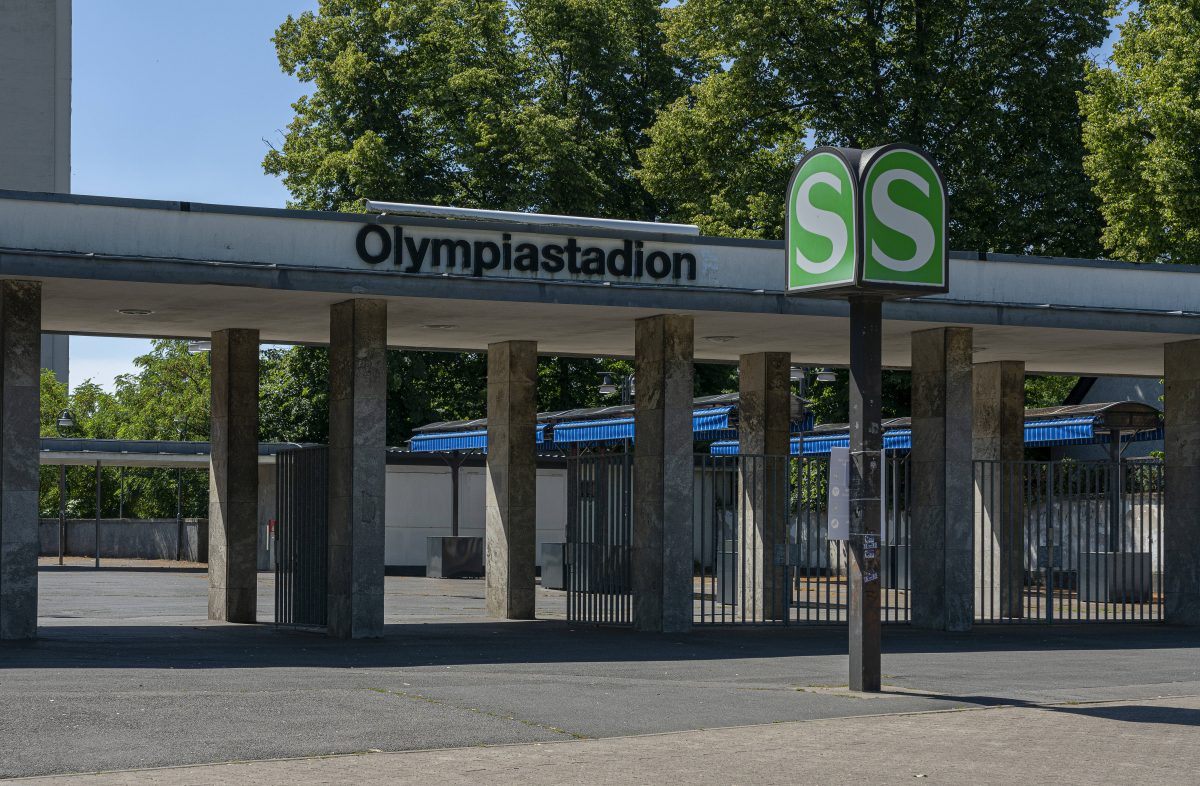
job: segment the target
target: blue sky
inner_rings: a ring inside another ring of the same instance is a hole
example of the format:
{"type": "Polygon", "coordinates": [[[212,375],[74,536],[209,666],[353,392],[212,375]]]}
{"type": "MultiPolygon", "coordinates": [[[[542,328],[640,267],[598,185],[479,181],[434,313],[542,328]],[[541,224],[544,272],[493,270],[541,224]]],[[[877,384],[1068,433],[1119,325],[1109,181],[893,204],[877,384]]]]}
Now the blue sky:
{"type": "MultiPolygon", "coordinates": [[[[287,15],[315,9],[317,0],[205,0],[201,3],[154,0],[73,0],[72,190],[76,193],[282,207],[288,194],[278,180],[263,173],[260,165],[269,141],[277,142],[291,117],[290,104],[305,91],[299,82],[281,72],[270,37],[287,15]]],[[[115,375],[132,371],[132,358],[147,351],[150,342],[138,340],[72,337],[70,375],[72,386],[90,378],[109,388],[115,375]]]]}
{"type": "MultiPolygon", "coordinates": [[[[72,189],[75,193],[281,207],[288,197],[280,181],[263,173],[260,165],[269,141],[277,143],[291,118],[290,104],[304,93],[304,86],[280,70],[270,38],[285,17],[316,9],[317,0],[205,0],[201,3],[154,0],[73,0],[72,189]]],[[[74,336],[71,340],[71,385],[90,378],[110,389],[115,375],[133,371],[132,359],[148,350],[149,341],[74,336]]],[[[1106,57],[1111,48],[1112,36],[1096,55],[1106,57]]]]}

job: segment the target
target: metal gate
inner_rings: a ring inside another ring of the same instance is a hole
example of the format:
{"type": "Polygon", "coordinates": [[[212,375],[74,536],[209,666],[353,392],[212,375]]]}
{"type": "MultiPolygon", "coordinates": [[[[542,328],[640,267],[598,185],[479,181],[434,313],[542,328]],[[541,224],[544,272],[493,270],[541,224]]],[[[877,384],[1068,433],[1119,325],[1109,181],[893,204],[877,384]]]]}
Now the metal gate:
{"type": "Polygon", "coordinates": [[[1155,621],[1163,620],[1162,569],[1162,537],[1165,478],[1162,460],[1129,460],[1122,462],[975,461],[975,616],[979,623],[1023,623],[1155,621]]]}
{"type": "MultiPolygon", "coordinates": [[[[693,620],[695,624],[845,624],[848,619],[848,556],[843,542],[828,540],[827,506],[829,458],[700,454],[694,458],[693,583],[693,620]]],[[[610,625],[632,625],[633,455],[630,451],[579,455],[568,457],[568,511],[566,561],[567,613],[568,621],[610,625]]],[[[909,463],[907,457],[891,456],[886,460],[882,517],[882,618],[886,623],[909,621],[909,463]]]]}
{"type": "Polygon", "coordinates": [[[277,492],[275,625],[310,628],[324,628],[327,624],[327,590],[328,450],[324,445],[283,449],[277,455],[277,492]]]}
{"type": "MultiPolygon", "coordinates": [[[[696,498],[694,623],[772,625],[817,624],[846,624],[849,616],[849,558],[844,541],[830,541],[827,515],[829,456],[704,455],[697,458],[696,498]]],[[[892,455],[884,461],[881,521],[881,619],[885,622],[909,622],[909,511],[911,502],[908,457],[892,455]]]]}
{"type": "Polygon", "coordinates": [[[623,626],[632,625],[632,572],[633,454],[628,452],[575,455],[568,458],[568,510],[566,555],[567,617],[569,621],[623,626]]]}

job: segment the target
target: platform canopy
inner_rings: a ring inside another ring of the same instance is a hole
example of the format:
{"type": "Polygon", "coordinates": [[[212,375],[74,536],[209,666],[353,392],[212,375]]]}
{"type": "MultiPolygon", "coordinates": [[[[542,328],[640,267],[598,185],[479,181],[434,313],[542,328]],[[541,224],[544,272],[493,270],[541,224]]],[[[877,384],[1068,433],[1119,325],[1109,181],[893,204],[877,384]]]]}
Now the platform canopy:
{"type": "MultiPolygon", "coordinates": [[[[1113,434],[1118,434],[1122,442],[1158,441],[1163,439],[1162,417],[1159,411],[1148,405],[1137,402],[1112,402],[1078,405],[1027,409],[1024,430],[1025,447],[1030,448],[1098,444],[1109,444],[1113,434]]],[[[791,442],[791,454],[799,455],[828,455],[833,447],[849,447],[849,435],[846,424],[827,424],[816,428],[813,433],[793,438],[791,442]]],[[[911,422],[909,418],[894,418],[883,421],[883,446],[885,451],[911,451],[911,422]]],[[[719,441],[709,447],[712,455],[736,455],[739,451],[737,441],[719,441]]]]}
{"type": "MultiPolygon", "coordinates": [[[[544,449],[605,445],[635,440],[633,406],[625,405],[538,413],[536,444],[544,449]]],[[[415,429],[409,447],[414,452],[440,452],[474,450],[486,451],[486,419],[429,424],[415,429]]],[[[695,398],[692,418],[694,439],[699,443],[736,437],[739,419],[738,393],[695,398]]],[[[792,433],[800,433],[811,427],[812,416],[805,411],[802,400],[793,397],[792,433]]]]}
{"type": "MultiPolygon", "coordinates": [[[[695,360],[733,363],[746,353],[787,352],[798,366],[846,366],[849,358],[848,305],[843,301],[786,295],[786,264],[781,241],[688,236],[653,224],[637,229],[317,212],[8,191],[0,191],[0,278],[42,281],[42,330],[49,333],[202,339],[230,326],[258,330],[263,343],[327,344],[332,303],[365,296],[387,301],[387,345],[397,348],[484,351],[492,341],[536,340],[543,355],[630,357],[634,354],[634,319],[666,313],[689,314],[695,322],[695,360]]],[[[886,303],[883,314],[882,361],[887,368],[910,368],[912,332],[949,325],[973,328],[975,362],[1019,359],[1030,373],[1161,377],[1164,344],[1193,338],[1200,330],[1200,278],[1199,267],[1004,255],[951,251],[948,293],[886,303]]]]}
{"type": "MultiPolygon", "coordinates": [[[[42,465],[75,465],[117,467],[138,467],[207,469],[210,461],[210,442],[201,441],[41,438],[39,460],[42,465]]],[[[295,443],[259,443],[259,464],[274,464],[276,455],[282,450],[303,446],[295,443]]]]}

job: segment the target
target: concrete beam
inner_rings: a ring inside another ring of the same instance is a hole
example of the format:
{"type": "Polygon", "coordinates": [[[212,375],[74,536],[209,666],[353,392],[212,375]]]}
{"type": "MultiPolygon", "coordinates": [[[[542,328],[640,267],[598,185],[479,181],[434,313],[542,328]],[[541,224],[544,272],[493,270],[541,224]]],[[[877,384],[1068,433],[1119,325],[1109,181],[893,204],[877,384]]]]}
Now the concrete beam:
{"type": "Polygon", "coordinates": [[[914,486],[911,533],[911,617],[914,627],[958,632],[970,628],[973,620],[973,557],[971,544],[973,531],[972,410],[972,332],[970,328],[936,328],[912,333],[912,469],[914,486]]]}
{"type": "Polygon", "coordinates": [[[209,586],[209,620],[254,624],[257,610],[259,334],[256,330],[230,329],[213,332],[210,356],[211,376],[211,424],[208,570],[209,586]]]}
{"type": "Polygon", "coordinates": [[[356,298],[333,305],[330,310],[329,388],[330,392],[328,558],[328,634],[342,639],[380,637],[384,631],[384,514],[386,443],[386,301],[356,298]]]}
{"type": "Polygon", "coordinates": [[[531,619],[535,618],[536,452],[535,436],[537,401],[537,344],[533,341],[506,341],[488,345],[487,409],[488,452],[487,456],[485,520],[486,536],[486,601],[489,616],[506,619],[531,619]]]}
{"type": "Polygon", "coordinates": [[[685,632],[691,630],[693,613],[693,445],[692,426],[694,326],[692,317],[683,315],[659,315],[635,321],[635,365],[636,385],[635,412],[634,505],[632,574],[634,627],[640,631],[685,632]]]}
{"type": "Polygon", "coordinates": [[[1166,622],[1183,625],[1200,625],[1200,339],[1166,344],[1165,349],[1164,406],[1165,422],[1165,473],[1169,487],[1165,494],[1164,530],[1162,535],[1164,611],[1166,622]]]}
{"type": "Polygon", "coordinates": [[[998,361],[974,365],[973,372],[973,441],[975,504],[974,566],[975,581],[975,614],[985,619],[1019,618],[1024,615],[1025,540],[1023,507],[1024,501],[1023,467],[1020,463],[1024,456],[1024,363],[1020,361],[998,361]]]}
{"type": "Polygon", "coordinates": [[[741,504],[741,520],[739,524],[739,566],[747,574],[744,581],[734,582],[750,595],[739,605],[748,620],[773,621],[785,619],[788,612],[787,576],[786,571],[791,399],[789,353],[767,353],[743,354],[739,360],[739,433],[741,504]]]}
{"type": "Polygon", "coordinates": [[[0,640],[22,640],[36,638],[37,628],[39,523],[38,514],[39,484],[39,439],[41,283],[32,281],[0,280],[0,640]]]}

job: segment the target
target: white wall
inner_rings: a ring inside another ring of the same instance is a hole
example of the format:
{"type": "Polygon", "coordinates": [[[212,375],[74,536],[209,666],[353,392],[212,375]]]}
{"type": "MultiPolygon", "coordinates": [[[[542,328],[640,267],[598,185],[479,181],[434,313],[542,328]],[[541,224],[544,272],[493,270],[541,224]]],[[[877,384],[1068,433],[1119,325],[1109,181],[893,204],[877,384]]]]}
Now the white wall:
{"type": "MultiPolygon", "coordinates": [[[[431,536],[449,536],[452,527],[451,476],[449,467],[389,465],[387,469],[385,513],[385,566],[423,566],[426,561],[426,539],[431,536]]],[[[537,473],[537,557],[540,566],[541,543],[565,541],[566,506],[566,469],[539,469],[537,473]]],[[[460,472],[460,535],[484,537],[485,470],[481,467],[463,467],[460,472]]]]}

